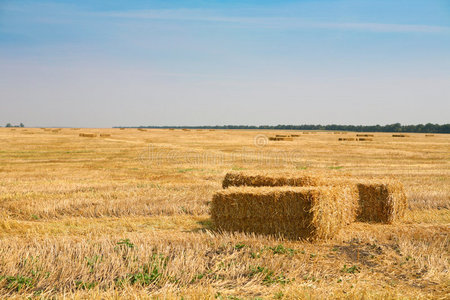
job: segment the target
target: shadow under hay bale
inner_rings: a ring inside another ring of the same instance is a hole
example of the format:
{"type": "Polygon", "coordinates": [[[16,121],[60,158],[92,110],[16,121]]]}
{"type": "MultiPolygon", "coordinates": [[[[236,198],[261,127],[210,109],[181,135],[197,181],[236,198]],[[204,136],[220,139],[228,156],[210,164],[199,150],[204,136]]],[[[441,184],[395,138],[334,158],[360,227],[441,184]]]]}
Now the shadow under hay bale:
{"type": "Polygon", "coordinates": [[[346,211],[351,210],[350,203],[347,198],[347,193],[339,187],[232,187],[215,193],[211,206],[211,216],[214,224],[219,230],[243,232],[262,234],[277,235],[295,239],[326,239],[331,238],[344,226],[350,222],[349,215],[346,211]]]}

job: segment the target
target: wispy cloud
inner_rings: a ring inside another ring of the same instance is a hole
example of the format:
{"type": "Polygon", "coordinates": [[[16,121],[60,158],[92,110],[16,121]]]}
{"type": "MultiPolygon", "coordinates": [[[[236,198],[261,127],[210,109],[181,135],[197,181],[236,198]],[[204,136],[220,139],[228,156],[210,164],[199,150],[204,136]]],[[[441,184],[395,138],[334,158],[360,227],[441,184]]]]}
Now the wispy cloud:
{"type": "Polygon", "coordinates": [[[176,10],[148,10],[101,12],[94,15],[112,18],[140,19],[177,21],[220,23],[227,23],[265,28],[308,29],[343,30],[378,32],[407,33],[450,33],[450,27],[418,24],[402,24],[380,23],[337,22],[316,22],[306,21],[300,18],[274,17],[240,17],[221,15],[211,11],[182,9],[176,10]]]}

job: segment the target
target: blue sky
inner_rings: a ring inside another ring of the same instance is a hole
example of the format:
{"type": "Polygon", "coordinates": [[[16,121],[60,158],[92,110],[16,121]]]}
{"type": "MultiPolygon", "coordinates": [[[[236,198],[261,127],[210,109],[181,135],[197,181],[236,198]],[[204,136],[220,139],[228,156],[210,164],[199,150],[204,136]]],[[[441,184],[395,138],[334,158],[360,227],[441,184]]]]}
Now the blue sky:
{"type": "Polygon", "coordinates": [[[272,124],[382,124],[400,122],[405,124],[426,123],[448,123],[450,107],[450,1],[151,1],[3,1],[0,6],[0,122],[23,123],[30,126],[78,126],[105,127],[119,125],[173,125],[272,124]]]}

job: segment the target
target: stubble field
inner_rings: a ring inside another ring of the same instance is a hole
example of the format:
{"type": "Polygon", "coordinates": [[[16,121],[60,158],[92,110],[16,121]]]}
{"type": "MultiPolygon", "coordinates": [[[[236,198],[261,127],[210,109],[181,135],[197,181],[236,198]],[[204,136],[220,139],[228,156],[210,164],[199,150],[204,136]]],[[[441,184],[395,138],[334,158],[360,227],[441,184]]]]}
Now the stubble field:
{"type": "Polygon", "coordinates": [[[396,138],[387,133],[375,133],[372,141],[338,141],[338,137],[355,137],[355,133],[198,130],[76,129],[46,130],[38,128],[0,128],[0,297],[146,298],[209,299],[379,298],[449,298],[450,270],[450,135],[411,134],[407,137],[396,138]],[[404,183],[410,206],[403,221],[392,225],[355,223],[345,228],[332,240],[317,242],[286,240],[274,237],[215,232],[209,218],[209,206],[213,193],[220,188],[223,177],[229,170],[281,170],[304,172],[324,171],[334,174],[350,174],[363,178],[390,175],[404,183]],[[293,141],[268,141],[264,138],[277,134],[299,134],[293,141]],[[79,133],[94,133],[97,137],[80,137],[79,133]]]}

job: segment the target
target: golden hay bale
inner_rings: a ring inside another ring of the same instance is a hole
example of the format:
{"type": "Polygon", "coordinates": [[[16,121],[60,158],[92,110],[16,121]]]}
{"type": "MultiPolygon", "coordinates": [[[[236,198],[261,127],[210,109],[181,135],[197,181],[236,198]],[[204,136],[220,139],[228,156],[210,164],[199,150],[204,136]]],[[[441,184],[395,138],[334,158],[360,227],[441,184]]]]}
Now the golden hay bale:
{"type": "Polygon", "coordinates": [[[425,137],[433,137],[435,135],[433,134],[426,134],[425,137]]]}
{"type": "Polygon", "coordinates": [[[408,135],[402,134],[393,134],[392,137],[410,137],[408,135]]]}
{"type": "Polygon", "coordinates": [[[60,129],[53,129],[52,132],[57,133],[62,130],[60,129]]]}
{"type": "Polygon", "coordinates": [[[361,141],[373,141],[373,139],[371,138],[359,138],[356,140],[361,141]]]}
{"type": "Polygon", "coordinates": [[[357,137],[372,137],[375,135],[371,134],[356,134],[357,137]]]}
{"type": "Polygon", "coordinates": [[[269,137],[269,140],[274,141],[293,141],[293,138],[291,137],[281,137],[278,136],[274,137],[269,137]]]}
{"type": "Polygon", "coordinates": [[[283,135],[277,134],[276,137],[289,137],[287,135],[283,135]]]}
{"type": "Polygon", "coordinates": [[[259,187],[266,186],[270,187],[279,186],[296,186],[300,187],[307,186],[316,186],[324,184],[327,178],[320,174],[302,173],[298,172],[294,173],[290,172],[260,172],[242,171],[240,172],[230,172],[226,174],[222,184],[223,189],[232,186],[248,186],[259,187]]]}
{"type": "Polygon", "coordinates": [[[121,130],[125,130],[125,128],[118,128],[121,130]]]}
{"type": "Polygon", "coordinates": [[[140,128],[137,129],[140,131],[146,131],[146,129],[140,128]]]}
{"type": "Polygon", "coordinates": [[[355,138],[338,138],[339,141],[355,141],[355,138]]]}
{"type": "Polygon", "coordinates": [[[107,133],[106,133],[102,133],[98,135],[101,137],[109,137],[112,135],[107,133]]]}
{"type": "Polygon", "coordinates": [[[209,131],[215,131],[215,129],[209,129],[209,131]]]}
{"type": "Polygon", "coordinates": [[[211,216],[214,224],[219,230],[245,232],[261,234],[281,235],[291,238],[302,238],[325,239],[331,238],[344,226],[350,222],[345,211],[348,207],[346,196],[339,187],[234,187],[215,193],[211,206],[211,216]]]}
{"type": "Polygon", "coordinates": [[[400,220],[404,216],[407,206],[407,198],[402,184],[397,181],[384,179],[383,181],[364,181],[357,183],[357,186],[359,194],[359,212],[357,218],[359,221],[368,222],[393,223],[400,220]]]}
{"type": "Polygon", "coordinates": [[[176,129],[173,128],[169,128],[168,130],[172,131],[176,129]]]}
{"type": "Polygon", "coordinates": [[[190,131],[190,129],[184,128],[181,130],[186,131],[190,131]]]}
{"type": "Polygon", "coordinates": [[[309,132],[303,132],[303,134],[309,134],[309,132]]]}
{"type": "Polygon", "coordinates": [[[97,135],[93,133],[80,133],[79,136],[82,137],[96,137],[97,135]]]}
{"type": "Polygon", "coordinates": [[[274,172],[270,173],[262,172],[230,172],[226,174],[222,184],[223,188],[227,188],[233,186],[251,186],[255,187],[294,186],[300,187],[311,186],[328,186],[344,188],[351,209],[347,210],[348,215],[346,220],[358,220],[364,222],[374,222],[391,223],[401,219],[405,212],[407,205],[407,201],[403,186],[400,182],[388,178],[384,178],[369,180],[361,180],[349,176],[343,175],[337,177],[333,176],[328,173],[293,172],[274,172]]]}
{"type": "Polygon", "coordinates": [[[300,135],[296,134],[292,134],[289,136],[294,137],[300,137],[300,135]]]}

